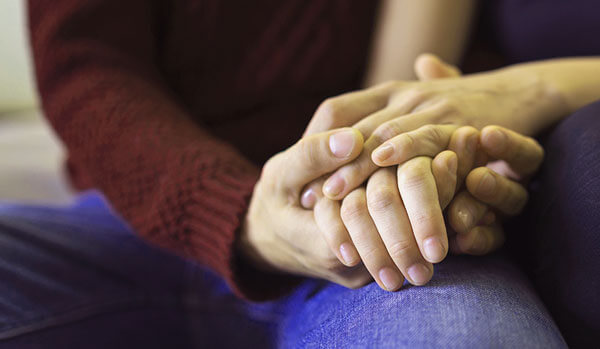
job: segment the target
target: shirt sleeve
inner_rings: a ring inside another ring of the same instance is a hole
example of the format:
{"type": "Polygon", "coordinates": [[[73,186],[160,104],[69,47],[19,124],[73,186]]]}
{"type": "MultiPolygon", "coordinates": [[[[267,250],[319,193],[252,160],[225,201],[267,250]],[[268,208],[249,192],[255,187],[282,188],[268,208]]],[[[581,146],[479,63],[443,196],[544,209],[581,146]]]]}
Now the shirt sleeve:
{"type": "Polygon", "coordinates": [[[234,242],[260,171],[233,147],[212,136],[192,118],[161,78],[156,62],[159,56],[156,45],[158,5],[150,0],[29,0],[29,17],[32,47],[39,90],[45,114],[68,149],[70,173],[76,186],[94,186],[102,191],[116,209],[142,237],[155,244],[207,266],[224,278],[239,296],[255,300],[275,297],[286,291],[293,282],[281,276],[262,273],[243,263],[234,252],[234,242]]]}

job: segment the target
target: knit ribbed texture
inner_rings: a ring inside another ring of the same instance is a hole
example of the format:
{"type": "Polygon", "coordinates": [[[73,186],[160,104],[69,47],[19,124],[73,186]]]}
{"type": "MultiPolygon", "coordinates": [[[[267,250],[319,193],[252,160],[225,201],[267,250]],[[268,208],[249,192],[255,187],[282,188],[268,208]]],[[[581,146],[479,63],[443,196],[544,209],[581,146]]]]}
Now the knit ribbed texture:
{"type": "MultiPolygon", "coordinates": [[[[30,27],[39,89],[45,113],[69,150],[68,168],[74,183],[79,189],[92,186],[101,189],[118,211],[141,236],[153,243],[208,266],[224,277],[239,295],[253,299],[262,299],[277,296],[289,280],[257,272],[234,256],[233,245],[260,170],[260,162],[292,143],[299,137],[318,101],[328,96],[356,87],[365,55],[354,57],[341,65],[322,45],[334,37],[326,14],[332,3],[319,1],[309,4],[299,1],[281,2],[281,16],[301,22],[288,25],[292,41],[279,36],[277,22],[261,33],[261,23],[244,13],[256,30],[257,51],[244,51],[244,30],[216,30],[214,26],[230,17],[219,1],[181,1],[173,3],[143,0],[36,0],[30,2],[30,27]],[[331,36],[312,41],[309,34],[315,29],[331,36]],[[292,74],[287,73],[293,61],[299,63],[292,74]],[[276,64],[264,64],[264,56],[273,58],[276,64]],[[228,69],[221,69],[219,57],[226,61],[228,69]],[[242,50],[239,54],[228,52],[229,48],[242,50]],[[185,26],[199,23],[195,31],[185,26]],[[288,91],[284,96],[273,91],[288,91]]],[[[357,50],[366,50],[371,20],[362,18],[362,44],[356,45],[356,37],[345,40],[346,50],[335,49],[336,55],[357,55],[357,50]]],[[[276,7],[277,2],[265,3],[258,7],[276,7]]],[[[371,13],[362,10],[353,12],[362,17],[371,13]]],[[[345,26],[354,27],[356,23],[349,17],[345,26]]],[[[344,11],[333,18],[350,16],[344,11]]],[[[267,14],[269,18],[279,12],[267,14]]]]}

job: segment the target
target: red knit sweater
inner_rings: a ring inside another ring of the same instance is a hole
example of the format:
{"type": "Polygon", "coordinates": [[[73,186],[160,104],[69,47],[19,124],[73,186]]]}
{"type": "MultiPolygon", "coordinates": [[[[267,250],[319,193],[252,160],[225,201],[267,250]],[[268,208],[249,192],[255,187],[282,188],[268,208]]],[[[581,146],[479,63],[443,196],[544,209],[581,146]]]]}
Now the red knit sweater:
{"type": "Polygon", "coordinates": [[[262,163],[277,152],[293,144],[300,136],[319,102],[327,97],[358,88],[364,68],[374,16],[374,1],[320,0],[269,0],[237,1],[201,0],[158,1],[144,0],[30,0],[29,7],[31,36],[39,89],[45,113],[69,150],[68,169],[77,188],[95,187],[102,190],[114,206],[141,236],[156,244],[208,266],[225,278],[238,294],[254,299],[276,296],[279,291],[272,278],[257,273],[253,274],[236,264],[232,247],[262,163]]]}

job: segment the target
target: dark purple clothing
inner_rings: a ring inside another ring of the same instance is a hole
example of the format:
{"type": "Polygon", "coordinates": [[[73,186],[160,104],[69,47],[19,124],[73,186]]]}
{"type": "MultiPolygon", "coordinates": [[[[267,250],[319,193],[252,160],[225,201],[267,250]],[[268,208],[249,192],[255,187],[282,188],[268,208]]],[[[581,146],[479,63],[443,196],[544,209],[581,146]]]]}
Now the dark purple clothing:
{"type": "Polygon", "coordinates": [[[486,31],[491,44],[505,59],[507,63],[513,63],[562,57],[600,55],[600,2],[596,0],[490,0],[485,2],[481,20],[481,28],[486,31]]]}
{"type": "MultiPolygon", "coordinates": [[[[570,346],[596,347],[600,341],[600,103],[596,102],[574,113],[541,139],[546,155],[541,171],[531,184],[529,205],[521,217],[506,231],[513,232],[508,238],[509,246],[518,252],[538,291],[549,308],[570,346]]],[[[600,2],[595,0],[494,0],[485,3],[480,20],[480,37],[487,39],[487,46],[500,54],[505,64],[565,57],[600,55],[600,2]]]]}
{"type": "Polygon", "coordinates": [[[530,203],[516,224],[520,226],[513,231],[512,244],[518,244],[524,263],[539,293],[553,315],[568,343],[574,347],[596,347],[600,341],[600,100],[581,109],[562,122],[541,141],[547,154],[541,170],[530,185],[530,203]]]}

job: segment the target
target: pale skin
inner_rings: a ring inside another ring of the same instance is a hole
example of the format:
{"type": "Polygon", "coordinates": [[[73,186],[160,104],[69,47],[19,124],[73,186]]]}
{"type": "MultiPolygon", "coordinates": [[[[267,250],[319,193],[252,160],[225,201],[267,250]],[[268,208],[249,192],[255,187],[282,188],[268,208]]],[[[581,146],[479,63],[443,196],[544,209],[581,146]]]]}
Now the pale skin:
{"type": "MultiPolygon", "coordinates": [[[[404,277],[415,285],[422,285],[429,281],[433,272],[433,263],[444,258],[447,248],[442,251],[432,251],[427,245],[432,238],[444,239],[441,245],[448,245],[442,213],[469,172],[478,162],[475,151],[481,142],[481,150],[495,158],[512,162],[511,150],[535,148],[525,153],[528,161],[536,169],[543,156],[543,150],[535,141],[498,127],[486,127],[480,140],[480,133],[472,127],[459,127],[452,125],[429,125],[393,138],[388,143],[403,143],[407,138],[411,140],[411,144],[403,144],[384,161],[379,162],[374,159],[378,166],[389,166],[399,164],[397,172],[389,168],[376,171],[369,179],[366,188],[355,190],[343,200],[341,205],[336,201],[323,198],[320,192],[321,182],[314,183],[302,196],[302,205],[307,208],[314,207],[315,219],[331,249],[345,265],[353,266],[362,261],[373,277],[384,289],[392,291],[400,287],[404,277]],[[508,142],[502,147],[494,136],[499,133],[510,136],[508,142]],[[495,151],[491,153],[486,151],[494,144],[495,151]],[[438,237],[430,235],[432,231],[439,231],[438,237]]],[[[452,250],[456,253],[485,254],[499,247],[503,240],[502,232],[491,211],[474,197],[465,192],[458,196],[459,200],[454,201],[448,214],[461,217],[451,221],[455,230],[460,233],[450,239],[452,250]],[[468,226],[476,223],[481,225],[468,226]]],[[[522,208],[527,197],[524,189],[516,183],[503,177],[493,194],[517,208],[513,214],[522,208]]],[[[441,72],[446,76],[457,76],[457,70],[434,57],[425,56],[416,63],[417,75],[427,81],[430,71],[441,72]]],[[[469,176],[473,192],[477,193],[479,177],[485,178],[485,167],[469,176]]],[[[498,209],[500,205],[494,201],[493,207],[498,209]]]]}
{"type": "MultiPolygon", "coordinates": [[[[482,254],[492,250],[501,244],[503,235],[489,208],[512,215],[526,198],[525,190],[512,179],[529,175],[538,166],[533,166],[542,154],[531,136],[556,123],[571,112],[600,97],[600,58],[576,58],[525,64],[471,76],[450,78],[417,82],[392,82],[330,99],[317,111],[307,131],[308,135],[293,147],[269,160],[255,189],[240,239],[240,250],[259,265],[271,270],[323,278],[350,287],[358,287],[373,278],[386,290],[397,289],[385,285],[380,274],[387,267],[396,273],[396,285],[401,279],[400,272],[415,284],[423,284],[411,279],[408,268],[419,263],[432,273],[431,264],[443,259],[449,249],[456,252],[482,254]],[[447,211],[449,224],[459,233],[449,241],[440,212],[453,191],[436,183],[460,183],[461,158],[466,156],[460,149],[450,152],[453,137],[468,139],[476,134],[484,154],[505,162],[500,176],[484,166],[473,169],[466,178],[466,189],[457,193],[447,211]],[[351,268],[344,266],[340,246],[328,246],[319,227],[317,216],[321,214],[334,221],[337,202],[337,231],[327,236],[341,236],[357,250],[363,263],[351,268]],[[312,187],[312,182],[331,172],[335,173],[325,183],[323,191],[327,199],[319,198],[314,214],[300,205],[299,198],[304,187],[312,187]],[[342,131],[316,132],[351,125],[352,149],[345,158],[334,157],[330,141],[332,133],[342,131]],[[397,189],[386,207],[398,207],[398,197],[405,208],[394,216],[381,209],[371,216],[368,204],[373,194],[383,195],[380,188],[397,189]],[[449,141],[434,148],[417,147],[412,157],[402,156],[407,132],[416,132],[409,137],[420,145],[432,134],[444,133],[449,141]],[[413,234],[402,235],[404,241],[412,237],[414,244],[396,250],[404,251],[400,256],[388,252],[392,234],[386,227],[402,225],[413,234]],[[412,186],[428,188],[411,192],[397,184],[410,175],[399,175],[401,171],[426,173],[427,183],[412,186]],[[430,259],[425,250],[426,240],[433,237],[440,240],[441,252],[430,259]],[[366,219],[351,219],[352,215],[343,215],[339,225],[340,205],[366,219]],[[389,144],[395,157],[380,158],[383,143],[389,144]],[[495,180],[496,186],[493,191],[480,184],[489,181],[489,175],[495,180]],[[456,175],[452,172],[454,158],[457,163],[456,175]],[[295,180],[283,178],[288,172],[295,180]],[[424,130],[419,128],[426,125],[434,125],[424,130]],[[359,186],[368,179],[366,188],[359,186]]],[[[374,82],[386,73],[368,74],[374,82]]],[[[393,79],[401,78],[393,72],[386,75],[393,79]]]]}

